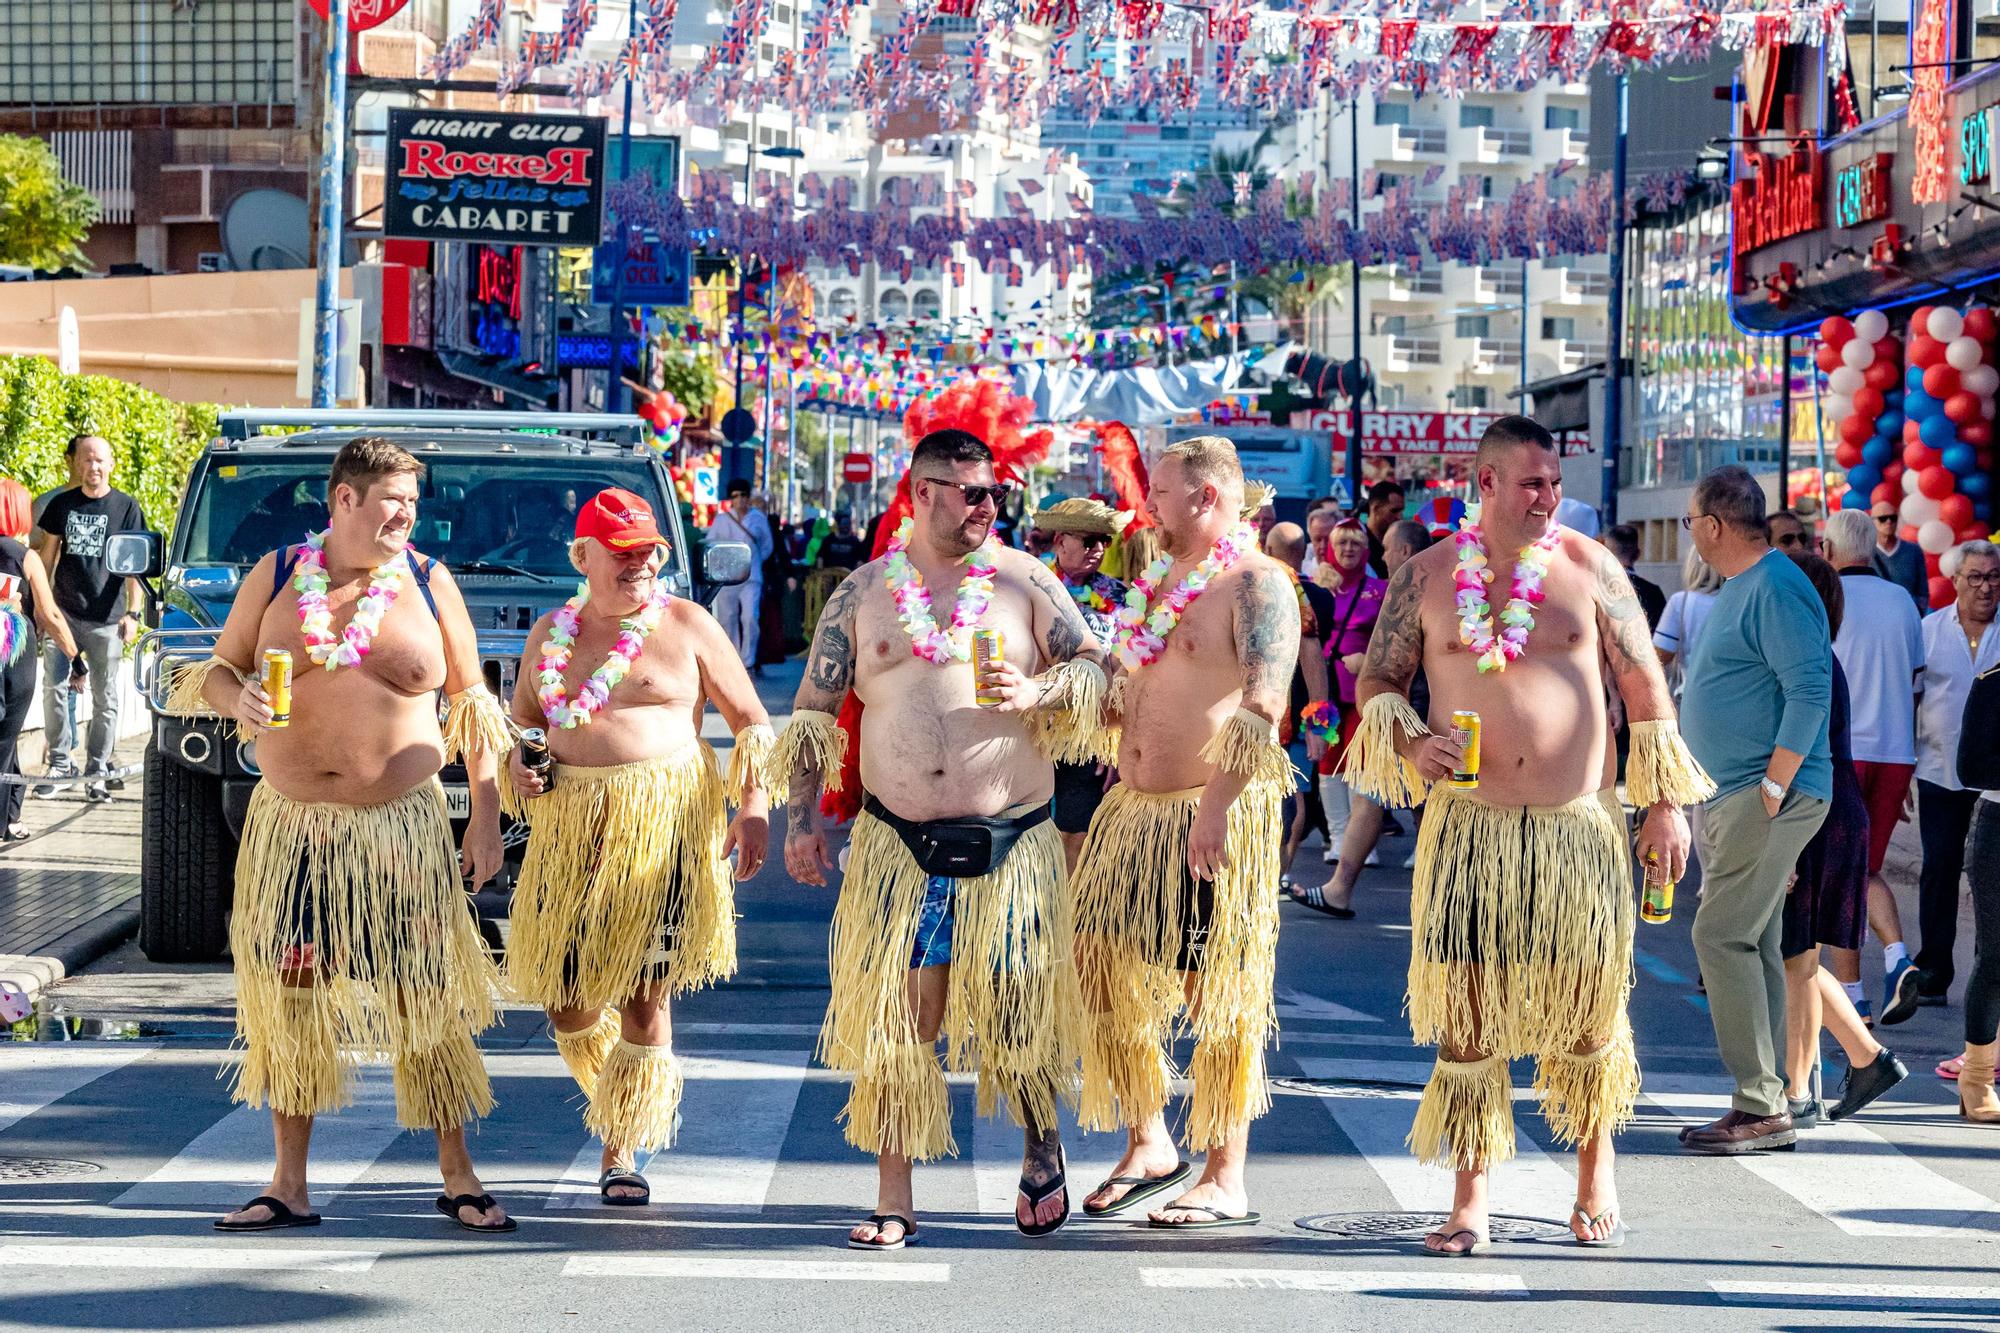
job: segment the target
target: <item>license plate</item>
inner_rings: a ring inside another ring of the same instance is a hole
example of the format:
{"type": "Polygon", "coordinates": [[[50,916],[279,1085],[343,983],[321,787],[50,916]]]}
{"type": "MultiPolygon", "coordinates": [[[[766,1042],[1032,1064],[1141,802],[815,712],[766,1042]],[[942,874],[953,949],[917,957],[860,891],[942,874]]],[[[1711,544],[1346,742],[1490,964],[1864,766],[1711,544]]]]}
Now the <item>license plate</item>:
{"type": "Polygon", "coordinates": [[[449,817],[461,819],[469,818],[470,812],[469,787],[457,785],[446,785],[444,791],[449,817]]]}

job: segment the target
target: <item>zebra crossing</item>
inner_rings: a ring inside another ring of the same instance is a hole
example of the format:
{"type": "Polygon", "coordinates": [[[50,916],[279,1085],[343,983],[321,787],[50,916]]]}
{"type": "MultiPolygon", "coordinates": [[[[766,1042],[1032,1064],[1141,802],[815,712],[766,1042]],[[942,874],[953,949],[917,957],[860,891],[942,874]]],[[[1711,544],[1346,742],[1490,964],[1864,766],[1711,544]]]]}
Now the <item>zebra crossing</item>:
{"type": "MultiPolygon", "coordinates": [[[[842,1089],[783,1024],[715,1024],[687,1039],[685,1121],[678,1144],[645,1164],[657,1203],[642,1209],[597,1208],[598,1147],[583,1134],[577,1093],[554,1050],[544,1041],[488,1052],[501,1109],[472,1142],[483,1179],[528,1229],[572,1219],[596,1224],[523,1261],[543,1265],[550,1276],[678,1283],[713,1281],[940,1283],[979,1280],[982,1256],[962,1243],[974,1228],[1003,1234],[1013,1210],[1021,1147],[1018,1129],[972,1116],[970,1079],[952,1080],[960,1159],[919,1169],[920,1220],[928,1252],[917,1259],[838,1257],[824,1235],[873,1174],[830,1122],[842,1089]],[[753,1226],[734,1252],[661,1252],[657,1230],[633,1246],[631,1224],[701,1228],[704,1220],[792,1218],[804,1196],[824,1203],[786,1236],[785,1253],[761,1255],[753,1226]],[[841,1171],[842,1194],[827,1198],[815,1171],[841,1171]],[[718,1047],[719,1039],[794,1043],[718,1047]]],[[[428,1139],[397,1127],[387,1071],[363,1071],[352,1107],[318,1121],[313,1146],[313,1198],[329,1227],[259,1244],[209,1237],[200,1221],[260,1193],[269,1173],[270,1127],[264,1113],[232,1106],[215,1075],[225,1057],[214,1045],[80,1043],[70,1046],[0,1046],[0,1155],[104,1156],[103,1170],[50,1188],[0,1187],[0,1269],[262,1271],[352,1278],[406,1247],[436,1182],[428,1139]],[[27,1215],[43,1223],[30,1238],[8,1223],[27,1215]],[[101,1236],[107,1218],[139,1224],[101,1236]]],[[[1470,1270],[1386,1267],[1380,1246],[1353,1258],[1291,1226],[1301,1198],[1338,1210],[1376,1205],[1433,1214],[1449,1196],[1449,1176],[1414,1163],[1403,1147],[1428,1065],[1420,1060],[1336,1057],[1307,1052],[1273,1065],[1281,1080],[1259,1137],[1324,1144],[1310,1165],[1253,1146],[1251,1189],[1267,1220],[1241,1245],[1220,1251],[1125,1224],[1078,1223],[1119,1243],[1074,1255],[1109,1285],[1194,1291],[1254,1290],[1345,1295],[1425,1292],[1508,1299],[1534,1295],[1539,1272],[1499,1258],[1470,1270]],[[1287,1247],[1256,1263],[1258,1243],[1287,1247]]],[[[1879,1130],[1851,1122],[1812,1133],[1797,1153],[1673,1162],[1673,1168],[1704,1182],[1696,1193],[1749,1199],[1758,1216],[1782,1218],[1786,1245],[1824,1244],[1830,1238],[1989,1241],[2000,1234],[2000,1202],[1952,1171],[1953,1153],[1925,1162],[1879,1130]]],[[[1718,1279],[1700,1286],[1701,1299],[1727,1305],[1886,1309],[2000,1308],[2000,1285],[1948,1280],[1928,1281],[1777,1281],[1718,1279]]],[[[1495,1211],[1560,1221],[1574,1198],[1573,1158],[1552,1148],[1524,1088],[1517,1092],[1518,1157],[1494,1172],[1495,1211]]],[[[1641,1132],[1627,1137],[1625,1160],[1668,1157],[1673,1123],[1711,1118],[1727,1101],[1716,1081],[1667,1074],[1648,1077],[1641,1132]]],[[[1701,1199],[1643,1193],[1627,1183],[1635,1229],[1730,1224],[1701,1214],[1701,1199]]],[[[1123,1143],[1065,1125],[1071,1179],[1079,1194],[1111,1171],[1123,1143]]],[[[1903,1107],[1898,1123],[1945,1122],[1944,1108],[1903,1107]]],[[[1523,1244],[1539,1258],[1560,1248],[1523,1244]]]]}

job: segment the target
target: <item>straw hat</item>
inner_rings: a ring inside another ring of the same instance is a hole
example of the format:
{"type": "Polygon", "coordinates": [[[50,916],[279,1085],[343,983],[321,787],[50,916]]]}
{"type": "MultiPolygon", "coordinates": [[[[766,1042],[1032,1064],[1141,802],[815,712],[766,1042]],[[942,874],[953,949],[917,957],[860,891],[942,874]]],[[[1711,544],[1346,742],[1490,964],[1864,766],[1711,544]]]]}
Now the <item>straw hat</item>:
{"type": "Polygon", "coordinates": [[[1114,537],[1118,531],[1117,512],[1105,503],[1086,497],[1075,497],[1063,500],[1036,511],[1030,521],[1030,527],[1051,533],[1087,534],[1114,537]]]}

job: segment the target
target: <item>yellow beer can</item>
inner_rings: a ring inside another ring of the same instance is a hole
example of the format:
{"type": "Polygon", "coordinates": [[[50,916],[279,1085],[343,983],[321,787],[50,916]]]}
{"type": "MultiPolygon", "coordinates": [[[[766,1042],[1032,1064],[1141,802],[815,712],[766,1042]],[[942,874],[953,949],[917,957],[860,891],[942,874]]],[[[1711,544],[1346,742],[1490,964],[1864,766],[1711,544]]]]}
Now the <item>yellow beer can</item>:
{"type": "Polygon", "coordinates": [[[269,701],[273,716],[269,726],[274,729],[288,727],[291,708],[291,695],[293,668],[293,659],[288,650],[266,649],[262,656],[262,672],[261,685],[269,701]]]}
{"type": "Polygon", "coordinates": [[[1451,715],[1452,740],[1462,748],[1462,755],[1459,765],[1450,775],[1449,782],[1454,788],[1471,789],[1477,787],[1480,764],[1481,734],[1481,717],[1475,710],[1457,710],[1451,715]]]}
{"type": "Polygon", "coordinates": [[[989,692],[985,684],[985,675],[989,664],[1002,659],[1004,652],[1004,638],[1001,630],[980,627],[972,632],[973,663],[975,670],[975,702],[981,707],[995,707],[1002,701],[998,695],[989,692]]]}

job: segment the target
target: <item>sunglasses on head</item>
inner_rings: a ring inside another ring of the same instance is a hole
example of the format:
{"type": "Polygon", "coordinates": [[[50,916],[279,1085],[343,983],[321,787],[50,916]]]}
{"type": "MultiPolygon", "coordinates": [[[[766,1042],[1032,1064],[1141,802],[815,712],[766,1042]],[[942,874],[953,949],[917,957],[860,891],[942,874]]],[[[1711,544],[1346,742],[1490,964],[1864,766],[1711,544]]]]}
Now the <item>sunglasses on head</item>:
{"type": "Polygon", "coordinates": [[[933,484],[955,488],[961,492],[968,508],[976,508],[990,498],[997,508],[1003,506],[1014,489],[1008,484],[981,485],[961,483],[942,478],[931,477],[922,479],[933,484]]]}

